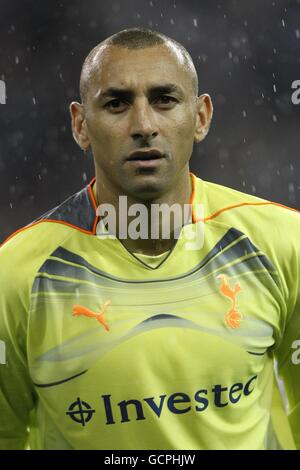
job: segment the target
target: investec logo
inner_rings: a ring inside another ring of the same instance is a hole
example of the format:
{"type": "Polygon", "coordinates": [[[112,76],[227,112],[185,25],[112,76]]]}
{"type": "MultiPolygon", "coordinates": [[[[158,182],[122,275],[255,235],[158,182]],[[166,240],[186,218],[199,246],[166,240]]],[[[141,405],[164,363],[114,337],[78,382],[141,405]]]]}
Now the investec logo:
{"type": "MultiPolygon", "coordinates": [[[[150,408],[155,415],[160,418],[163,411],[168,411],[177,415],[188,413],[194,410],[199,413],[203,412],[212,406],[218,409],[226,407],[230,404],[234,405],[248,397],[253,392],[257,376],[252,376],[246,383],[238,382],[229,387],[223,386],[219,384],[214,385],[211,389],[199,389],[192,397],[185,393],[179,392],[174,393],[169,396],[165,394],[156,397],[146,397],[141,400],[135,399],[123,400],[118,403],[114,403],[112,396],[108,394],[101,396],[101,402],[106,420],[106,425],[112,425],[118,423],[126,423],[138,420],[145,420],[145,410],[150,408]]],[[[71,404],[66,414],[74,421],[84,426],[91,420],[96,410],[88,403],[78,397],[76,401],[71,404]]]]}

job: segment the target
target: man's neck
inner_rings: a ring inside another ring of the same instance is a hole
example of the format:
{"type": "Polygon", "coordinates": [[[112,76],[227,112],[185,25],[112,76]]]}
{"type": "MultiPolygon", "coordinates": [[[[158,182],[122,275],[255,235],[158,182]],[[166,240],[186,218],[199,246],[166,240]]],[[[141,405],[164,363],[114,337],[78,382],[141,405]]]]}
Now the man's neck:
{"type": "Polygon", "coordinates": [[[177,240],[181,227],[191,221],[191,209],[189,205],[192,191],[191,177],[189,173],[186,179],[182,179],[178,185],[160,198],[155,199],[150,202],[140,201],[135,200],[128,196],[127,198],[121,198],[117,195],[106,192],[101,180],[97,178],[92,188],[95,198],[97,206],[104,204],[109,204],[114,208],[116,216],[116,234],[126,249],[131,252],[140,253],[148,255],[156,255],[167,252],[173,247],[177,240]],[[172,211],[167,212],[167,218],[164,214],[158,218],[153,216],[154,206],[158,207],[164,203],[168,208],[175,204],[182,217],[178,224],[174,223],[174,216],[172,211]],[[134,204],[142,204],[147,210],[148,218],[140,219],[140,213],[133,217],[128,215],[128,210],[134,204]],[[140,225],[138,231],[141,232],[142,228],[147,231],[146,238],[134,238],[131,231],[133,225],[136,230],[137,221],[133,221],[137,218],[143,222],[140,225]],[[152,231],[155,223],[157,227],[155,236],[152,231]],[[170,225],[168,234],[168,227],[163,227],[163,219],[167,225],[170,225]],[[120,230],[120,224],[122,224],[122,233],[120,230]],[[127,233],[124,238],[124,231],[127,233]],[[173,230],[177,225],[177,230],[173,230]],[[171,220],[168,215],[171,214],[171,220]]]}

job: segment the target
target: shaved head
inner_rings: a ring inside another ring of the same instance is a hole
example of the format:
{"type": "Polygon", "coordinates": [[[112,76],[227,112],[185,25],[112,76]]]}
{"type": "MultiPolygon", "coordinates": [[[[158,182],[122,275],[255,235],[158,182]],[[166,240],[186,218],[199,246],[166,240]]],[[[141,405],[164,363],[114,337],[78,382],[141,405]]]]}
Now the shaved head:
{"type": "Polygon", "coordinates": [[[172,193],[172,200],[177,200],[178,193],[182,194],[182,199],[188,200],[190,192],[189,161],[191,157],[194,143],[202,142],[208,132],[213,110],[211,100],[208,94],[198,95],[198,84],[197,73],[190,55],[182,45],[162,34],[146,29],[135,28],[122,31],[108,38],[96,46],[89,54],[83,64],[80,83],[81,103],[71,102],[70,107],[73,134],[76,141],[83,150],[91,148],[95,165],[98,197],[102,200],[118,204],[118,195],[128,195],[132,201],[155,201],[172,193]],[[159,154],[160,158],[135,159],[134,154],[143,151],[159,154]]]}
{"type": "Polygon", "coordinates": [[[177,60],[180,67],[182,67],[190,76],[192,92],[196,98],[198,94],[198,76],[192,59],[189,53],[181,44],[165,35],[148,29],[140,28],[131,28],[119,32],[111,36],[93,48],[84,61],[80,78],[80,94],[82,103],[86,102],[88,92],[91,80],[96,72],[101,68],[101,64],[103,53],[111,46],[130,49],[138,49],[149,48],[157,46],[165,46],[173,53],[177,60]]]}

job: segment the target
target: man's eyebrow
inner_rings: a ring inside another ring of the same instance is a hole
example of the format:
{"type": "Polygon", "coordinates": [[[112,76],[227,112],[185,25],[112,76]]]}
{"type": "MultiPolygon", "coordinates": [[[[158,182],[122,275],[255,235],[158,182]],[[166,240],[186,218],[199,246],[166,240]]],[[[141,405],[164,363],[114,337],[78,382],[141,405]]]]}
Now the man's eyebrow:
{"type": "Polygon", "coordinates": [[[122,97],[130,95],[133,95],[132,90],[120,88],[111,87],[105,90],[102,90],[96,94],[99,99],[101,99],[109,97],[122,97]]]}
{"type": "Polygon", "coordinates": [[[150,94],[161,94],[176,93],[182,96],[184,95],[183,90],[177,85],[172,83],[168,83],[168,84],[159,85],[151,87],[149,90],[150,94]]]}
{"type": "MultiPolygon", "coordinates": [[[[105,90],[101,90],[97,95],[98,99],[104,99],[110,97],[133,97],[135,92],[131,89],[119,88],[115,87],[111,87],[105,90]]],[[[169,84],[156,85],[149,87],[148,92],[149,95],[163,94],[170,93],[176,93],[182,97],[184,96],[183,90],[178,86],[172,83],[167,83],[169,84]]]]}

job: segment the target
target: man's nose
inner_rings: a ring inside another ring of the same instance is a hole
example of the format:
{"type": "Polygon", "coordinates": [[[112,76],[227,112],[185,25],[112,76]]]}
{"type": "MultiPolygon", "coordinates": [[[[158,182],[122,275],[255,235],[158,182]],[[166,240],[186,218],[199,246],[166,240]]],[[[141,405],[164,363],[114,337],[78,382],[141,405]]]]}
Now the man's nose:
{"type": "Polygon", "coordinates": [[[134,140],[143,139],[155,138],[158,134],[158,130],[157,125],[155,119],[154,112],[151,106],[147,100],[141,99],[139,100],[137,99],[132,108],[131,113],[131,125],[130,134],[134,140]]]}

